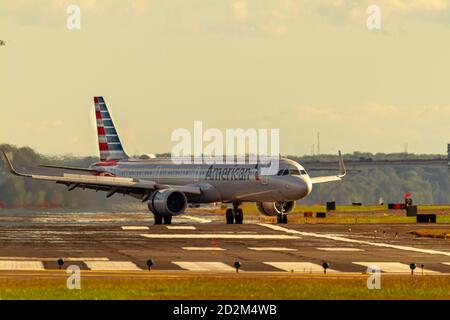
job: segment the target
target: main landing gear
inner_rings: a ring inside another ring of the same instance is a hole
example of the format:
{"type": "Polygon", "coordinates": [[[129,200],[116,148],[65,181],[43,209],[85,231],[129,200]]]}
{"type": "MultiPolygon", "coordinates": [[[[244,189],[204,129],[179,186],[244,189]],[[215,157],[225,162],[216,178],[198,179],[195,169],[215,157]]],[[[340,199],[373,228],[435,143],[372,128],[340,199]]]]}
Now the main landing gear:
{"type": "Polygon", "coordinates": [[[242,204],[240,203],[233,203],[233,208],[228,208],[226,211],[226,223],[229,224],[243,224],[243,217],[244,219],[243,210],[238,207],[242,204]]]}
{"type": "Polygon", "coordinates": [[[154,225],[162,225],[164,223],[165,225],[169,225],[172,224],[172,215],[163,216],[155,214],[154,215],[154,225]]]}

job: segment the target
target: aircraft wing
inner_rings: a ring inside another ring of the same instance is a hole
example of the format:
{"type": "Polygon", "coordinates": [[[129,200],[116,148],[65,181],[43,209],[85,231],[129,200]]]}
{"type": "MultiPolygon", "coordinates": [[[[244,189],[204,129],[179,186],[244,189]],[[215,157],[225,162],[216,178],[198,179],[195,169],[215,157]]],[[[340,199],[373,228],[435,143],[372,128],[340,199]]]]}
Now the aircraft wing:
{"type": "Polygon", "coordinates": [[[62,176],[50,175],[37,175],[18,172],[13,166],[5,152],[3,152],[4,158],[10,172],[14,175],[38,180],[51,181],[68,186],[70,191],[78,188],[87,189],[91,189],[99,191],[104,191],[108,192],[107,197],[110,197],[116,193],[142,195],[143,201],[147,199],[151,191],[163,189],[171,189],[183,192],[189,194],[201,194],[201,190],[198,186],[183,185],[185,186],[159,184],[153,181],[129,178],[117,177],[98,176],[81,174],[63,174],[62,176]]]}
{"type": "Polygon", "coordinates": [[[74,167],[61,166],[49,165],[39,165],[39,167],[54,169],[60,169],[70,171],[86,172],[93,173],[104,173],[104,171],[93,169],[84,168],[74,167]]]}
{"type": "Polygon", "coordinates": [[[338,175],[331,176],[311,177],[311,180],[312,184],[325,183],[325,182],[340,181],[346,174],[346,170],[342,156],[341,151],[338,152],[339,160],[339,171],[338,175]]]}

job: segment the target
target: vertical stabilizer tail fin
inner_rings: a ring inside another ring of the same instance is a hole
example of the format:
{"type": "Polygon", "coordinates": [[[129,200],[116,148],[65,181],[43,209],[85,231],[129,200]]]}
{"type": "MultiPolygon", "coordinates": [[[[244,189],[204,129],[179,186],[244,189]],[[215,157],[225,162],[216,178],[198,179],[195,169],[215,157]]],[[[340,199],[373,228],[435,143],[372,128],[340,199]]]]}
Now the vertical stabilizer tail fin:
{"type": "Polygon", "coordinates": [[[118,134],[115,127],[111,116],[106,105],[105,101],[103,97],[94,97],[95,111],[96,116],[98,137],[100,157],[101,161],[119,160],[128,159],[129,157],[125,152],[123,148],[118,134]]]}

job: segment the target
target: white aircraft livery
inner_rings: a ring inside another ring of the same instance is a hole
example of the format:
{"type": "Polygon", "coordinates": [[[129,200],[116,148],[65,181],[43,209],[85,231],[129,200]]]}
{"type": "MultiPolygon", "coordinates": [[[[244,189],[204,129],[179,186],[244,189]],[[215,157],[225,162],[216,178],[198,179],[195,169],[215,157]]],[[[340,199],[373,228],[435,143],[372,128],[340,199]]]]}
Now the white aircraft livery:
{"type": "Polygon", "coordinates": [[[269,175],[261,174],[263,163],[249,164],[230,163],[220,164],[175,164],[170,158],[156,158],[148,156],[130,158],[125,152],[103,97],[95,97],[94,101],[97,124],[100,158],[100,162],[94,163],[88,168],[81,168],[54,166],[42,166],[49,168],[64,170],[64,174],[40,175],[18,172],[5,152],[3,152],[7,166],[12,174],[23,177],[54,182],[68,186],[69,191],[79,188],[107,192],[108,198],[116,194],[128,195],[147,203],[149,210],[153,213],[155,224],[171,224],[173,216],[183,214],[189,204],[195,205],[221,202],[233,205],[226,212],[226,223],[231,224],[242,224],[244,216],[240,205],[245,202],[255,202],[262,215],[277,216],[278,223],[287,223],[287,215],[293,211],[297,200],[304,198],[311,193],[314,184],[341,180],[346,173],[341,153],[339,150],[339,173],[333,176],[311,177],[299,163],[285,158],[279,158],[279,171],[269,175]]]}

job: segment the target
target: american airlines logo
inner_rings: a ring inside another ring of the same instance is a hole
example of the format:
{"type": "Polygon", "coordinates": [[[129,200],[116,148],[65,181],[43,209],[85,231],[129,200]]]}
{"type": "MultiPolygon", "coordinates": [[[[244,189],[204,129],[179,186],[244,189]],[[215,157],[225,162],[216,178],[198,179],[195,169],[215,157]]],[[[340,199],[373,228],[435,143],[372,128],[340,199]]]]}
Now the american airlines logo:
{"type": "Polygon", "coordinates": [[[226,129],[224,134],[220,129],[214,128],[203,130],[203,121],[194,121],[193,128],[193,133],[187,129],[181,128],[174,130],[171,135],[171,141],[176,143],[171,151],[171,159],[174,164],[252,164],[256,165],[261,164],[260,169],[262,175],[268,175],[275,174],[278,170],[280,152],[279,143],[279,129],[226,129]]]}
{"type": "MultiPolygon", "coordinates": [[[[239,167],[233,168],[216,168],[211,165],[206,174],[205,179],[206,180],[219,181],[217,180],[224,181],[236,180],[241,181],[246,181],[250,180],[251,168],[243,168],[239,167]]],[[[254,177],[257,179],[259,177],[254,177]]]]}

